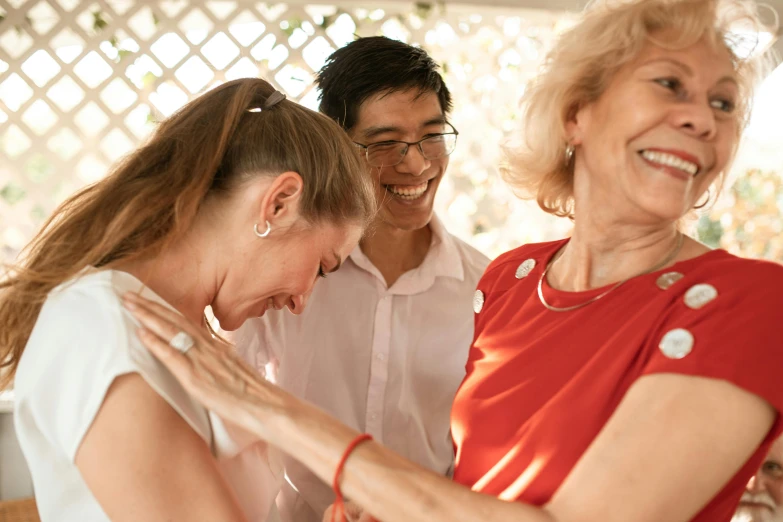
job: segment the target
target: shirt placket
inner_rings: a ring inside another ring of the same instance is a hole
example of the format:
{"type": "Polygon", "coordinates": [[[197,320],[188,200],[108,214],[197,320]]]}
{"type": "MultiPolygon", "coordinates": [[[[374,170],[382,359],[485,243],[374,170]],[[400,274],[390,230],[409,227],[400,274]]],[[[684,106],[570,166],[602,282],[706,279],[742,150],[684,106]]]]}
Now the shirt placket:
{"type": "Polygon", "coordinates": [[[391,327],[393,296],[385,295],[379,300],[376,310],[375,316],[371,359],[365,423],[366,432],[373,436],[376,440],[383,441],[383,417],[384,401],[388,379],[388,366],[391,336],[391,327]]]}

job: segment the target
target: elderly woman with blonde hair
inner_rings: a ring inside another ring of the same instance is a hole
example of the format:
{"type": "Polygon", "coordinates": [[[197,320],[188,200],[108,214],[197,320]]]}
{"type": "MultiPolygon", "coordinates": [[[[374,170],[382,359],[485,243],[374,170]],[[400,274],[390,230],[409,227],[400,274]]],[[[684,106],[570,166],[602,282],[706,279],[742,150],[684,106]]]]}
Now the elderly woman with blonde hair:
{"type": "Polygon", "coordinates": [[[554,47],[538,80],[527,90],[524,143],[506,177],[516,189],[534,196],[545,211],[575,219],[572,238],[520,247],[497,258],[486,271],[475,294],[476,329],[465,378],[453,405],[452,426],[456,450],[454,483],[423,470],[369,440],[358,444],[357,434],[255,376],[225,350],[161,309],[137,300],[130,304],[146,328],[144,342],[204,403],[296,457],[376,517],[387,522],[408,521],[730,521],[746,483],[781,430],[783,346],[783,267],[706,248],[680,230],[681,219],[706,200],[711,186],[719,186],[738,146],[759,64],[736,56],[730,41],[735,22],[759,23],[754,3],[707,0],[640,0],[596,5],[554,47]],[[183,355],[166,344],[180,329],[195,335],[195,346],[183,355]]]}

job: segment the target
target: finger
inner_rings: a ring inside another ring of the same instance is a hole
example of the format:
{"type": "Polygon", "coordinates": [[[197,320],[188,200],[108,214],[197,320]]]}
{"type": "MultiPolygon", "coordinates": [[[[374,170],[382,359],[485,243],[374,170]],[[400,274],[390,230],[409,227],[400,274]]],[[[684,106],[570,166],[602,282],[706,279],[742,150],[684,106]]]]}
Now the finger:
{"type": "Polygon", "coordinates": [[[168,344],[175,335],[181,330],[176,326],[167,320],[162,318],[142,305],[134,303],[126,303],[126,306],[132,314],[141,324],[144,328],[161,339],[164,342],[168,344]]]}
{"type": "Polygon", "coordinates": [[[334,505],[333,504],[328,507],[324,513],[322,518],[322,522],[331,522],[332,518],[332,514],[334,509],[334,505]]]}
{"type": "Polygon", "coordinates": [[[345,511],[348,516],[355,518],[359,518],[362,514],[364,510],[361,506],[352,501],[345,502],[345,511]]]}
{"type": "Polygon", "coordinates": [[[186,385],[192,381],[194,372],[192,363],[187,356],[169,345],[166,341],[162,339],[155,333],[145,328],[141,328],[137,332],[140,340],[161,363],[168,368],[177,380],[186,385]]]}

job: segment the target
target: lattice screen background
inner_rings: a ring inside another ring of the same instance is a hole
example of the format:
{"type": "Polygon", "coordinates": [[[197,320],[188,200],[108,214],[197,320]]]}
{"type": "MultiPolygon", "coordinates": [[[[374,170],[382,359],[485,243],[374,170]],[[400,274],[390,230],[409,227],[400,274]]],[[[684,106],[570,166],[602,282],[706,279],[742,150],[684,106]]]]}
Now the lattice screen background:
{"type": "MultiPolygon", "coordinates": [[[[566,14],[481,6],[471,7],[424,3],[373,3],[371,10],[351,2],[338,5],[294,3],[276,4],[237,0],[95,0],[0,0],[0,262],[12,259],[58,202],[81,186],[101,178],[111,164],[143,140],[157,122],[197,94],[225,80],[260,75],[303,104],[315,109],[318,94],[311,81],[331,51],[359,36],[381,34],[425,47],[443,66],[446,79],[456,99],[453,121],[462,134],[446,180],[441,185],[437,206],[449,229],[492,256],[521,243],[563,236],[570,223],[550,218],[530,204],[517,201],[497,177],[501,142],[518,129],[519,99],[549,45],[571,18],[566,14]]],[[[780,212],[773,211],[783,196],[779,173],[764,170],[746,179],[745,192],[721,207],[719,214],[702,218],[702,228],[709,240],[751,254],[783,258],[780,212]],[[770,200],[773,212],[748,241],[763,240],[759,245],[749,246],[740,232],[770,200]],[[751,202],[744,216],[726,218],[737,206],[737,199],[751,202]],[[755,192],[761,186],[762,199],[751,201],[742,194],[755,192]],[[768,230],[778,238],[759,236],[759,229],[768,230]]]]}

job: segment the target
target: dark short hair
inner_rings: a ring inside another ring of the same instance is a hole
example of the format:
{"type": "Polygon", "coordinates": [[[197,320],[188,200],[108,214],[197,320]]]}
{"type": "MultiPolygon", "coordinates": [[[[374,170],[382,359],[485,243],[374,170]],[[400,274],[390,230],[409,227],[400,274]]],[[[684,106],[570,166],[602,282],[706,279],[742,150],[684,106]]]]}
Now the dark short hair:
{"type": "Polygon", "coordinates": [[[451,94],[438,71],[439,65],[422,49],[383,36],[359,38],[333,53],[318,74],[315,82],[321,90],[319,110],[339,123],[344,129],[349,130],[355,125],[361,103],[376,94],[418,89],[420,93],[433,93],[437,95],[443,113],[448,114],[452,108],[451,94]]]}

